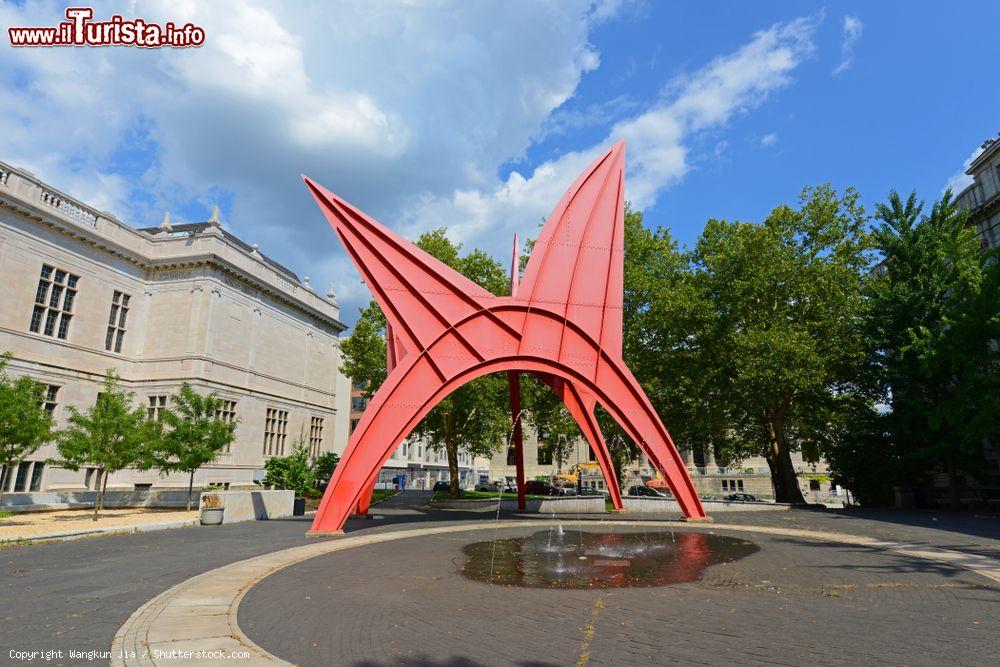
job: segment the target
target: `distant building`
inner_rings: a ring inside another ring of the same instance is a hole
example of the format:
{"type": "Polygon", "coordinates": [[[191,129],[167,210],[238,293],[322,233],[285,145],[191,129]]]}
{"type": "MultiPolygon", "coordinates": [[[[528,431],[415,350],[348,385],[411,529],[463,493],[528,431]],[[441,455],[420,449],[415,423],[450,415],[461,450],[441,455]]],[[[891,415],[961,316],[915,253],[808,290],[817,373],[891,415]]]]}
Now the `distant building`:
{"type": "MultiPolygon", "coordinates": [[[[225,402],[219,417],[238,422],[234,444],[196,474],[195,482],[250,486],[268,458],[289,454],[295,441],[304,441],[312,455],[343,448],[347,429],[346,380],[340,376],[339,333],[344,330],[336,301],[313,290],[307,281],[221,228],[216,212],[206,222],[172,225],[167,217],[159,227],[136,229],[67,195],[25,171],[0,163],[0,351],[11,351],[10,375],[28,374],[46,386],[46,406],[60,427],[65,425],[70,405],[82,410],[95,403],[105,371],[112,368],[154,419],[184,380],[201,392],[217,392],[225,402]]],[[[94,470],[74,472],[45,462],[59,457],[56,447],[49,443],[8,475],[8,492],[95,488],[94,470]]],[[[186,486],[186,477],[128,470],[110,476],[108,488],[186,486]]]]}
{"type": "MultiPolygon", "coordinates": [[[[681,449],[680,453],[699,495],[711,498],[741,492],[752,494],[762,499],[774,499],[774,491],[768,466],[764,457],[747,458],[738,465],[724,466],[718,464],[713,453],[681,449]]],[[[568,475],[578,467],[582,472],[582,484],[590,489],[607,490],[600,467],[590,464],[597,460],[584,438],[577,438],[568,448],[568,453],[563,461],[554,460],[549,447],[526,424],[523,442],[525,479],[550,478],[568,475]]],[[[817,457],[811,457],[808,447],[792,454],[792,463],[798,475],[800,489],[807,502],[840,503],[846,499],[845,491],[831,481],[826,463],[817,457]]],[[[632,485],[644,485],[658,476],[647,457],[640,454],[636,460],[629,462],[623,469],[620,485],[625,493],[632,485]]],[[[510,448],[496,454],[489,460],[489,480],[505,480],[512,483],[517,479],[514,450],[510,448]]]]}
{"type": "Polygon", "coordinates": [[[970,164],[966,174],[973,177],[973,182],[956,196],[955,201],[961,207],[969,210],[969,223],[975,226],[985,248],[995,248],[1000,246],[1000,138],[989,139],[982,144],[982,151],[970,164]]]}
{"type": "MultiPolygon", "coordinates": [[[[437,481],[451,481],[445,450],[428,447],[425,441],[411,436],[398,446],[381,470],[377,483],[377,488],[390,488],[401,479],[407,489],[430,490],[437,481]]],[[[354,431],[370,401],[366,396],[367,383],[355,381],[351,383],[350,414],[350,434],[354,431]]],[[[465,453],[459,453],[459,478],[461,488],[473,489],[478,480],[477,461],[465,453]]],[[[485,464],[480,463],[480,467],[485,469],[485,464]]]]}

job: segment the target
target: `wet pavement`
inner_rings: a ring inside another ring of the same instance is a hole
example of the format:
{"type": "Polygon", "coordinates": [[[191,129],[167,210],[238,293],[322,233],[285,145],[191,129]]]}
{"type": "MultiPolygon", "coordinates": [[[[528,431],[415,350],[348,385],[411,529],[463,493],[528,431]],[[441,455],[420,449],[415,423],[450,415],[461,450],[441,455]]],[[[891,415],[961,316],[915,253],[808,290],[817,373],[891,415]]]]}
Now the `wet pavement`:
{"type": "Polygon", "coordinates": [[[467,561],[458,569],[462,575],[472,580],[507,586],[554,588],[615,588],[659,586],[699,580],[707,567],[740,559],[760,550],[748,539],[697,532],[593,532],[589,530],[564,529],[558,525],[525,537],[475,542],[462,548],[467,561]]]}

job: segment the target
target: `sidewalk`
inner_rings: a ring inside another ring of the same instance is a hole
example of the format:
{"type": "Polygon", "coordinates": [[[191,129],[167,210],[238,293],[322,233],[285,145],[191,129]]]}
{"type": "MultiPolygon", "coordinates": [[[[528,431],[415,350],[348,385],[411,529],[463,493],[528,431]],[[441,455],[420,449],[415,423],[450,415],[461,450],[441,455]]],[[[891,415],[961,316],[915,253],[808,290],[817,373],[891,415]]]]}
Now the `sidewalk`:
{"type": "Polygon", "coordinates": [[[128,509],[106,509],[100,513],[98,520],[94,522],[92,510],[65,510],[48,512],[16,513],[0,519],[0,544],[53,539],[67,539],[105,533],[142,532],[197,525],[199,521],[199,511],[160,510],[140,508],[128,509]]]}

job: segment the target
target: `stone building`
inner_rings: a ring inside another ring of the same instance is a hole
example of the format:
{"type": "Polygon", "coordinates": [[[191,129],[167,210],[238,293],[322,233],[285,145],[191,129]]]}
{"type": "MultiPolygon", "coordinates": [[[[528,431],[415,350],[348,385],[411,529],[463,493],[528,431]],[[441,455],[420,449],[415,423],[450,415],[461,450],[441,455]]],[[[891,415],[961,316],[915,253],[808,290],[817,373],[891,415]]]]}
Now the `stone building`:
{"type": "Polygon", "coordinates": [[[970,164],[966,174],[973,178],[973,182],[955,196],[956,204],[969,210],[969,223],[975,226],[984,248],[995,248],[1000,246],[1000,138],[991,138],[982,144],[982,151],[970,164]]]}
{"type": "MultiPolygon", "coordinates": [[[[699,495],[706,498],[720,498],[733,493],[749,493],[761,499],[773,499],[774,493],[769,467],[763,457],[750,457],[736,465],[720,465],[713,453],[681,449],[680,453],[699,495]]],[[[583,485],[592,489],[607,490],[600,467],[585,464],[594,462],[596,458],[585,440],[578,438],[571,445],[564,461],[556,461],[531,428],[525,425],[523,442],[526,479],[550,478],[554,475],[570,473],[579,464],[583,471],[583,485]]],[[[818,457],[810,457],[808,449],[792,453],[792,463],[798,475],[800,489],[807,502],[834,504],[842,503],[846,498],[845,491],[831,481],[826,463],[818,457]]],[[[637,459],[628,463],[623,469],[620,484],[624,492],[634,485],[642,485],[656,478],[657,474],[647,458],[640,454],[637,459]]],[[[513,448],[506,452],[498,452],[489,461],[488,479],[513,482],[517,479],[513,448]]]]}
{"type": "MultiPolygon", "coordinates": [[[[108,368],[117,372],[130,392],[155,417],[184,380],[201,392],[216,391],[225,401],[222,418],[239,422],[233,446],[196,474],[196,484],[214,482],[236,486],[252,485],[269,457],[289,454],[295,441],[305,441],[312,454],[342,448],[346,440],[349,386],[340,373],[339,333],[345,329],[332,294],[320,295],[305,280],[223,229],[215,212],[207,222],[171,225],[168,216],[160,227],[136,229],[63,193],[26,172],[0,162],[0,351],[11,351],[10,375],[28,374],[47,386],[46,404],[59,427],[65,425],[70,405],[82,410],[94,403],[108,368]]],[[[8,476],[8,490],[19,491],[93,488],[97,480],[92,469],[75,472],[44,462],[59,457],[55,445],[47,444],[8,476]]],[[[127,470],[110,476],[108,488],[125,489],[187,485],[182,477],[127,470]]]]}

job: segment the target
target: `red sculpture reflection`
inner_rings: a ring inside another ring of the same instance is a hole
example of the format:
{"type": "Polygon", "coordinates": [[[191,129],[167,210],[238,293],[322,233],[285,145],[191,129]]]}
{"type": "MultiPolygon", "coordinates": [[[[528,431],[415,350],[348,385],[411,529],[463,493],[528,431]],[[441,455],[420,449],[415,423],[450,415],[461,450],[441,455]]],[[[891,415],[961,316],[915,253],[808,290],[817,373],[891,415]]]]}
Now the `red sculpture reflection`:
{"type": "Polygon", "coordinates": [[[466,559],[460,570],[463,576],[474,580],[506,586],[564,588],[614,588],[659,586],[698,581],[709,566],[736,561],[760,550],[758,546],[740,538],[703,533],[686,532],[670,533],[659,532],[593,533],[568,529],[564,532],[551,529],[525,537],[485,541],[467,545],[462,549],[466,559]]]}
{"type": "Polygon", "coordinates": [[[620,142],[595,161],[566,192],[544,225],[514,295],[497,297],[412,244],[305,176],[305,182],[387,317],[389,375],[374,395],[352,435],[326,491],[310,531],[316,533],[339,531],[352,511],[365,510],[380,469],[397,446],[435,404],[460,385],[491,372],[534,372],[558,393],[580,425],[595,452],[613,494],[618,488],[609,454],[593,412],[598,401],[640,447],[667,483],[685,515],[696,519],[706,516],[679,454],[645,394],[621,359],[624,237],[624,142],[620,142]]]}

